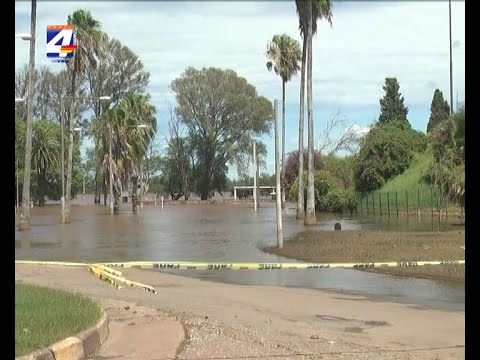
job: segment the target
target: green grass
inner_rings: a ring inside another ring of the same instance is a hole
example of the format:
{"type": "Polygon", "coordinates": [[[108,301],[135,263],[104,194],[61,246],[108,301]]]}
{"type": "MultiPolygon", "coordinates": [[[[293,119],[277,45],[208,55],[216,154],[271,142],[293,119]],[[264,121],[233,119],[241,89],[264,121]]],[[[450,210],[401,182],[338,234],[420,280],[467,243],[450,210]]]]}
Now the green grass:
{"type": "Polygon", "coordinates": [[[16,283],[15,288],[15,356],[21,356],[43,348],[95,325],[101,317],[101,309],[94,301],[83,296],[63,291],[48,288],[16,283]]]}
{"type": "Polygon", "coordinates": [[[421,180],[426,173],[430,164],[433,159],[433,154],[429,151],[425,151],[427,152],[416,154],[410,167],[401,174],[388,181],[380,190],[384,192],[388,191],[392,192],[399,191],[405,192],[407,190],[417,189],[430,191],[430,186],[421,180]]]}
{"type": "MultiPolygon", "coordinates": [[[[380,214],[380,206],[383,214],[387,214],[389,206],[391,214],[396,214],[397,208],[399,212],[408,212],[412,214],[418,210],[431,212],[432,206],[437,214],[437,200],[439,196],[438,190],[434,189],[432,185],[426,183],[423,179],[433,158],[432,151],[427,151],[423,153],[416,154],[410,167],[401,174],[390,180],[380,189],[362,197],[361,208],[365,214],[368,206],[368,213],[373,213],[374,208],[376,214],[380,214]]],[[[442,209],[450,205],[445,201],[440,205],[442,209]]]]}

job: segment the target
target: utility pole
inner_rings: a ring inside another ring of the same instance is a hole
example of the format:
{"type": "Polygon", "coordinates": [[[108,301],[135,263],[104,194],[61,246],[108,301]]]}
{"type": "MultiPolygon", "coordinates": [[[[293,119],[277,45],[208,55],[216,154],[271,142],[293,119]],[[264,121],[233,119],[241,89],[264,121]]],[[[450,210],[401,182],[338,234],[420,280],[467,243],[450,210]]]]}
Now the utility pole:
{"type": "Polygon", "coordinates": [[[143,210],[143,157],[142,160],[140,162],[140,209],[143,210]]]}
{"type": "Polygon", "coordinates": [[[254,207],[254,211],[257,212],[257,174],[256,167],[257,169],[256,162],[256,143],[254,140],[253,145],[253,176],[254,186],[253,193],[254,207]]]}
{"type": "Polygon", "coordinates": [[[83,180],[83,206],[87,205],[86,204],[85,197],[85,171],[84,169],[83,180]]]}
{"type": "Polygon", "coordinates": [[[281,190],[280,177],[280,170],[279,147],[278,120],[278,101],[276,98],[274,101],[274,113],[275,151],[275,158],[276,190],[276,211],[277,233],[277,245],[279,249],[283,248],[283,241],[282,218],[281,190]]]}
{"type": "Polygon", "coordinates": [[[450,64],[450,113],[452,116],[454,112],[453,109],[453,71],[452,50],[452,32],[451,11],[451,0],[449,0],[449,44],[450,64]]]}
{"type": "Polygon", "coordinates": [[[109,183],[110,203],[110,215],[114,215],[113,193],[113,169],[112,148],[112,130],[111,126],[108,126],[109,136],[109,183]]]}
{"type": "Polygon", "coordinates": [[[36,14],[37,2],[36,0],[32,0],[31,5],[30,49],[29,52],[28,80],[28,84],[26,104],[27,108],[26,138],[25,149],[24,175],[22,197],[22,204],[19,222],[19,230],[30,230],[30,184],[31,168],[32,146],[33,113],[33,104],[35,72],[35,55],[36,33],[36,14]]]}

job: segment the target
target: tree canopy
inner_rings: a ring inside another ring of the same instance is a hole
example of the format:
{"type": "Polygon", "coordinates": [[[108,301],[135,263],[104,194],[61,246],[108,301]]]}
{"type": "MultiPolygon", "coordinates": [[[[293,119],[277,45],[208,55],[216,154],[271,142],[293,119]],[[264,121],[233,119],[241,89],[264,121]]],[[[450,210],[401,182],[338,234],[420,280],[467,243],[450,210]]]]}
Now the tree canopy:
{"type": "Polygon", "coordinates": [[[205,68],[198,70],[189,66],[181,76],[172,82],[171,87],[176,96],[177,105],[175,109],[175,114],[188,130],[197,165],[201,168],[199,175],[199,192],[203,200],[207,199],[215,188],[214,184],[220,178],[224,177],[227,170],[226,163],[233,163],[233,158],[229,155],[231,147],[236,147],[238,152],[246,152],[250,150],[253,137],[270,133],[273,114],[273,108],[271,102],[263,96],[259,96],[255,88],[244,78],[239,76],[232,70],[224,70],[216,68],[205,68]]]}
{"type": "Polygon", "coordinates": [[[407,119],[408,109],[404,104],[404,98],[400,92],[400,86],[396,78],[385,78],[385,85],[383,85],[383,89],[385,93],[384,97],[380,101],[381,112],[379,118],[379,123],[383,124],[384,123],[395,121],[401,121],[409,124],[407,119]]]}

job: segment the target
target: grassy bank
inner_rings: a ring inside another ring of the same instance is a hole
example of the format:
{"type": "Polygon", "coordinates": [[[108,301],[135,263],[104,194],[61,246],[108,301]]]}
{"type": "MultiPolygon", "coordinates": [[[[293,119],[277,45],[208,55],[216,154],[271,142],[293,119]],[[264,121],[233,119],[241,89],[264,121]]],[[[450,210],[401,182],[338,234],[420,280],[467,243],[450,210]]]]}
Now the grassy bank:
{"type": "MultiPolygon", "coordinates": [[[[266,252],[300,260],[319,263],[338,262],[362,262],[395,261],[446,260],[458,260],[465,259],[465,251],[460,247],[465,245],[465,233],[464,229],[458,230],[436,232],[434,231],[427,232],[367,231],[310,231],[299,233],[293,238],[285,242],[282,250],[274,247],[264,248],[266,252]]],[[[374,269],[380,272],[401,275],[464,281],[465,275],[465,265],[434,265],[402,268],[404,267],[374,269]]]]}
{"type": "Polygon", "coordinates": [[[15,288],[15,356],[21,356],[48,346],[56,342],[90,327],[100,320],[101,312],[100,307],[93,301],[82,296],[58,290],[16,283],[15,288]]]}

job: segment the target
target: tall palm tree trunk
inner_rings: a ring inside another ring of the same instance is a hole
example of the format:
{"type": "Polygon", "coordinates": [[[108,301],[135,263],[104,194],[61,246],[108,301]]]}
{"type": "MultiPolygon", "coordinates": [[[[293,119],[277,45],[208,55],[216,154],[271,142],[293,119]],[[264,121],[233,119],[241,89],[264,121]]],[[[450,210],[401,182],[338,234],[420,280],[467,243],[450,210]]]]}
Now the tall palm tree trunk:
{"type": "Polygon", "coordinates": [[[283,209],[285,206],[285,196],[286,198],[285,191],[285,124],[285,86],[286,82],[283,78],[282,81],[282,157],[281,180],[282,187],[281,194],[281,205],[283,209]]]}
{"type": "Polygon", "coordinates": [[[34,74],[35,68],[36,16],[36,0],[32,0],[31,7],[31,34],[29,56],[28,88],[27,101],[27,119],[25,153],[24,176],[22,196],[22,205],[19,223],[19,230],[26,230],[30,229],[30,187],[31,165],[32,145],[33,111],[34,74]]]}
{"type": "Polygon", "coordinates": [[[305,200],[304,177],[304,144],[303,146],[304,138],[304,124],[305,90],[305,67],[306,63],[307,41],[307,37],[304,33],[303,40],[301,72],[300,97],[300,104],[299,125],[298,160],[298,183],[297,206],[297,219],[305,219],[305,200]]]}
{"type": "Polygon", "coordinates": [[[68,156],[67,175],[65,197],[66,195],[65,204],[65,223],[70,223],[71,221],[70,213],[71,213],[70,205],[71,195],[72,173],[73,161],[73,140],[74,110],[75,98],[74,100],[76,84],[77,65],[74,61],[72,74],[71,93],[69,117],[69,139],[68,156]]]}
{"type": "Polygon", "coordinates": [[[313,165],[314,159],[314,130],[313,115],[312,92],[312,40],[313,36],[312,25],[312,0],[307,1],[307,40],[308,44],[307,61],[307,100],[308,122],[308,154],[307,177],[307,205],[305,219],[304,221],[305,225],[312,225],[316,224],[314,181],[314,169],[313,165]]]}

